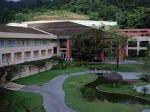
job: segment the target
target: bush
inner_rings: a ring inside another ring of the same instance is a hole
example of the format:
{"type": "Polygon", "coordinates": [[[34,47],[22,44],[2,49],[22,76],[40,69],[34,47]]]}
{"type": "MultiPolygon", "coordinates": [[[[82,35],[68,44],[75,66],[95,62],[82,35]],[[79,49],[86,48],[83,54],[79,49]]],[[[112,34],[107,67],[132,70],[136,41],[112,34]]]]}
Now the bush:
{"type": "Polygon", "coordinates": [[[140,79],[145,81],[150,82],[150,74],[148,74],[144,73],[146,74],[141,74],[140,77],[140,79]]]}
{"type": "Polygon", "coordinates": [[[64,69],[67,68],[67,63],[59,63],[55,65],[51,68],[54,70],[64,69]]]}
{"type": "Polygon", "coordinates": [[[96,97],[96,93],[95,89],[91,88],[82,88],[81,91],[84,97],[89,101],[93,101],[96,97]]]}

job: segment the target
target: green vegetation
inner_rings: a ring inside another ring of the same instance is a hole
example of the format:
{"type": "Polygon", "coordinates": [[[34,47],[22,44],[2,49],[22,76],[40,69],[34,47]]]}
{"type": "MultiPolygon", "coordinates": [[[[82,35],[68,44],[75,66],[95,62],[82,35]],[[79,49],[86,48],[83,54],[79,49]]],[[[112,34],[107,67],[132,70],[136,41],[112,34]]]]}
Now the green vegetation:
{"type": "Polygon", "coordinates": [[[75,76],[71,77],[65,81],[64,85],[64,89],[66,94],[66,103],[73,108],[80,112],[139,112],[146,108],[149,108],[149,106],[136,104],[134,105],[132,105],[128,104],[128,105],[116,103],[112,103],[105,101],[97,101],[97,100],[90,102],[83,98],[80,93],[80,89],[82,86],[90,81],[94,80],[97,77],[94,75],[88,74],[90,75],[79,76],[75,76]],[[131,107],[133,108],[130,108],[131,107]]]}
{"type": "Polygon", "coordinates": [[[103,68],[101,67],[106,67],[111,68],[109,69],[113,71],[128,72],[150,72],[150,66],[149,65],[135,64],[120,64],[118,69],[117,70],[116,66],[113,65],[115,64],[97,64],[99,65],[94,65],[91,67],[103,68]]]}
{"type": "MultiPolygon", "coordinates": [[[[88,70],[88,67],[86,66],[82,67],[68,67],[64,69],[54,70],[50,70],[43,72],[30,76],[16,80],[15,82],[21,84],[29,85],[40,84],[47,82],[53,78],[59,75],[62,75],[66,73],[77,72],[81,71],[88,70]]],[[[100,68],[103,67],[107,67],[111,69],[109,70],[115,71],[130,72],[148,72],[150,71],[149,66],[143,65],[127,65],[129,64],[121,65],[120,64],[119,69],[117,69],[115,68],[117,67],[112,64],[97,64],[99,65],[94,65],[91,67],[96,67],[100,68]]]]}
{"type": "Polygon", "coordinates": [[[38,20],[52,20],[67,19],[89,19],[88,16],[81,14],[77,14],[69,11],[63,10],[52,10],[44,8],[39,8],[35,9],[23,9],[15,12],[14,19],[14,21],[19,22],[25,21],[38,20]]]}
{"type": "Polygon", "coordinates": [[[147,98],[150,98],[150,95],[144,95],[143,93],[139,93],[134,90],[133,89],[134,86],[143,86],[149,83],[143,82],[135,82],[137,83],[129,84],[116,84],[116,89],[115,87],[114,89],[112,84],[101,84],[97,87],[100,89],[108,92],[114,92],[125,93],[134,95],[147,98]]]}
{"type": "Polygon", "coordinates": [[[148,0],[62,0],[49,0],[46,4],[42,3],[42,0],[37,0],[37,1],[36,5],[32,6],[30,3],[30,6],[21,8],[11,7],[11,10],[7,10],[9,5],[6,7],[2,6],[4,1],[0,0],[2,1],[2,5],[0,8],[1,9],[0,16],[0,23],[6,23],[12,21],[16,21],[18,22],[31,20],[54,19],[54,20],[59,19],[81,19],[102,20],[110,20],[117,21],[121,29],[122,28],[150,28],[150,23],[149,25],[150,19],[150,8],[149,10],[150,5],[150,1],[148,0]]]}
{"type": "Polygon", "coordinates": [[[16,92],[7,90],[0,88],[0,112],[45,112],[42,106],[42,97],[39,95],[31,93],[16,92]]]}
{"type": "Polygon", "coordinates": [[[72,0],[67,4],[66,3],[65,8],[71,11],[82,14],[86,14],[90,16],[90,19],[95,20],[117,20],[118,23],[121,28],[128,28],[126,27],[135,28],[149,28],[150,26],[148,23],[150,22],[150,18],[149,13],[150,2],[147,0],[142,0],[144,1],[138,0],[100,0],[78,0],[76,1],[72,0]]]}
{"type": "Polygon", "coordinates": [[[62,75],[66,73],[77,72],[85,70],[87,70],[87,69],[83,67],[84,68],[78,67],[67,67],[67,68],[59,70],[50,70],[36,74],[31,76],[19,79],[15,81],[17,83],[27,85],[42,84],[47,82],[53,78],[59,75],[62,75]]]}

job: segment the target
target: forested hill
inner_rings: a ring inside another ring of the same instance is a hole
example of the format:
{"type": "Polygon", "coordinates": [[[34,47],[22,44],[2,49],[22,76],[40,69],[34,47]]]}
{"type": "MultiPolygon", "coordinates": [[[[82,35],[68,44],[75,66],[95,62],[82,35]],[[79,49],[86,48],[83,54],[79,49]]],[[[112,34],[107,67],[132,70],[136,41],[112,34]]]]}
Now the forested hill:
{"type": "Polygon", "coordinates": [[[0,6],[1,10],[0,15],[0,21],[1,23],[11,21],[17,21],[32,20],[33,17],[34,19],[36,15],[33,15],[39,13],[38,15],[43,16],[42,13],[43,15],[42,11],[47,13],[43,13],[49,15],[48,13],[53,11],[52,10],[58,11],[63,10],[70,12],[68,13],[73,12],[79,14],[83,14],[89,16],[90,19],[95,20],[110,20],[117,21],[120,27],[123,28],[150,28],[150,0],[22,0],[19,2],[9,2],[4,0],[0,0],[0,6]],[[30,13],[30,17],[26,14],[30,13]],[[7,9],[11,8],[11,10],[7,9]]]}

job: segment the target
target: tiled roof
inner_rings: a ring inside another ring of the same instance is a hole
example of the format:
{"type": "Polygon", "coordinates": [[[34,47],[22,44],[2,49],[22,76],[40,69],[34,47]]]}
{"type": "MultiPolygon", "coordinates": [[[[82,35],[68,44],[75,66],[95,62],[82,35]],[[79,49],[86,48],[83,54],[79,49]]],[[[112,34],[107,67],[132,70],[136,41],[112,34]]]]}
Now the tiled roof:
{"type": "Polygon", "coordinates": [[[38,29],[42,30],[46,32],[54,34],[58,36],[71,36],[79,34],[87,31],[92,30],[92,28],[87,26],[81,25],[76,23],[70,22],[55,22],[51,23],[43,23],[33,24],[29,24],[29,27],[34,27],[38,29]]]}
{"type": "Polygon", "coordinates": [[[34,34],[46,34],[42,32],[31,28],[27,28],[21,27],[10,26],[0,25],[0,32],[4,32],[13,33],[21,33],[34,34]]]}

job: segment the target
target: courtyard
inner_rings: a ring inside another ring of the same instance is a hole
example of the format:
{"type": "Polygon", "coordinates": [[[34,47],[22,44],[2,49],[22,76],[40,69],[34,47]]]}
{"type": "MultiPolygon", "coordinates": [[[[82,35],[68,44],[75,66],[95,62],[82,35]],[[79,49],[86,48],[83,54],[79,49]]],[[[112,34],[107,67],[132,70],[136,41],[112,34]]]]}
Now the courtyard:
{"type": "MultiPolygon", "coordinates": [[[[133,103],[132,108],[133,109],[129,108],[131,104],[127,104],[114,103],[107,101],[95,100],[90,102],[83,98],[80,91],[80,88],[84,85],[90,82],[95,80],[97,76],[89,71],[89,67],[85,66],[78,67],[74,67],[68,66],[67,68],[55,70],[50,70],[37,74],[27,77],[16,80],[14,82],[19,84],[26,85],[27,86],[19,91],[13,91],[2,89],[1,90],[6,93],[1,95],[0,99],[5,106],[4,110],[7,111],[11,110],[16,112],[17,111],[21,110],[25,112],[29,110],[30,111],[45,112],[43,111],[49,112],[53,111],[54,112],[65,111],[72,112],[70,111],[89,112],[97,112],[102,111],[113,112],[117,111],[122,112],[142,112],[142,110],[150,108],[149,107],[149,105],[134,104],[133,103]],[[29,106],[29,102],[34,102],[30,104],[29,106]],[[18,107],[13,106],[11,105],[15,105],[18,107]],[[9,107],[9,110],[6,109],[9,107]]],[[[113,92],[122,92],[122,93],[126,92],[135,95],[139,95],[145,98],[150,99],[150,95],[144,95],[135,91],[131,90],[129,86],[124,85],[120,85],[118,84],[114,90],[110,84],[105,84],[101,86],[101,89],[106,91],[113,92]]],[[[138,73],[141,73],[147,70],[148,72],[148,65],[133,65],[129,64],[131,65],[120,65],[119,70],[118,68],[117,72],[122,73],[126,73],[127,71],[130,73],[135,73],[135,69],[138,70],[138,73]],[[141,68],[143,69],[138,69],[141,68]]],[[[111,67],[110,71],[116,71],[115,67],[113,67],[113,64],[98,64],[100,65],[95,65],[91,66],[100,67],[111,67]]],[[[149,83],[139,81],[141,82],[133,83],[132,88],[134,85],[139,86],[143,86],[148,84],[149,83]]]]}

